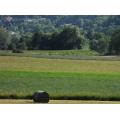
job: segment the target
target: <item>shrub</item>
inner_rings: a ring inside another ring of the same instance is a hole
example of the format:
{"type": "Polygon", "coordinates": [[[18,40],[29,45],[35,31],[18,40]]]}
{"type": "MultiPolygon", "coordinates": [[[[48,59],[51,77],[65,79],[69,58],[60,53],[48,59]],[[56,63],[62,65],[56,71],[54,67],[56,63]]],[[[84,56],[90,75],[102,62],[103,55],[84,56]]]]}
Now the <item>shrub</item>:
{"type": "Polygon", "coordinates": [[[34,93],[33,98],[34,103],[35,102],[44,103],[48,103],[49,101],[49,94],[47,92],[43,91],[38,91],[34,93]]]}

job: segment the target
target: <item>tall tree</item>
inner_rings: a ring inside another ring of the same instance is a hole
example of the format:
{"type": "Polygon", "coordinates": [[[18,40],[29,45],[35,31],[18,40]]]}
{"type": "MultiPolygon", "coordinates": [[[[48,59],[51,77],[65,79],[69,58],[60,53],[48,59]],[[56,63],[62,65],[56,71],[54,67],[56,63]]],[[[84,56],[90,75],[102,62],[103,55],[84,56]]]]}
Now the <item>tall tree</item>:
{"type": "Polygon", "coordinates": [[[100,54],[104,54],[108,53],[109,43],[109,37],[107,36],[103,33],[95,33],[93,36],[92,40],[90,40],[90,47],[91,49],[96,51],[100,53],[100,54]]]}
{"type": "Polygon", "coordinates": [[[62,49],[60,50],[67,49],[78,49],[82,48],[84,37],[83,33],[81,31],[78,27],[74,26],[66,26],[63,28],[64,29],[58,32],[57,31],[51,34],[49,33],[44,33],[44,34],[40,32],[37,32],[33,35],[32,44],[33,49],[47,49],[51,50],[55,49],[58,50],[62,49]]]}
{"type": "Polygon", "coordinates": [[[111,54],[113,54],[120,55],[120,29],[116,29],[118,30],[115,30],[111,37],[110,46],[110,48],[109,49],[111,54]]]}
{"type": "Polygon", "coordinates": [[[32,44],[32,49],[37,50],[40,48],[42,40],[43,35],[44,34],[40,32],[36,32],[33,36],[31,44],[32,44]]]}
{"type": "Polygon", "coordinates": [[[65,26],[60,34],[59,35],[59,39],[58,37],[59,41],[58,39],[60,49],[78,49],[82,48],[82,44],[83,44],[84,37],[81,31],[78,27],[71,25],[67,25],[69,26],[65,26]]]}
{"type": "Polygon", "coordinates": [[[8,45],[10,44],[10,39],[8,38],[10,38],[9,35],[9,34],[6,29],[2,28],[0,28],[0,49],[4,50],[8,49],[8,45]]]}

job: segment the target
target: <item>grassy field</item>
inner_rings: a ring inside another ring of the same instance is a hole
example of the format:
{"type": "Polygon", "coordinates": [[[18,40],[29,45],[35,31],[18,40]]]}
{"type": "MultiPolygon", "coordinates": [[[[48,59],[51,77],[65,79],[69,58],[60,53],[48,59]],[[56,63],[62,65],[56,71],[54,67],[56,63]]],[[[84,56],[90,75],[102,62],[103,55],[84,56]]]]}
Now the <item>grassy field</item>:
{"type": "Polygon", "coordinates": [[[12,51],[8,50],[0,50],[0,56],[11,56],[26,57],[41,58],[59,59],[64,59],[79,60],[103,60],[114,61],[112,60],[116,61],[120,60],[120,56],[99,56],[97,52],[93,51],[91,51],[86,49],[84,50],[48,50],[50,51],[46,50],[28,50],[23,52],[25,53],[12,53],[12,51]]]}
{"type": "Polygon", "coordinates": [[[8,50],[4,51],[6,50],[0,50],[0,55],[4,55],[3,56],[7,55],[8,57],[8,55],[13,56],[34,56],[38,57],[43,55],[44,56],[50,56],[54,55],[59,56],[67,56],[65,55],[70,56],[93,56],[98,55],[98,53],[94,51],[91,51],[86,49],[84,50],[33,50],[35,51],[31,50],[24,51],[24,53],[18,53],[20,54],[16,53],[12,53],[12,51],[8,50]]]}
{"type": "Polygon", "coordinates": [[[4,56],[0,56],[0,98],[16,98],[20,99],[20,98],[24,99],[24,98],[28,99],[32,98],[32,94],[37,90],[43,90],[47,91],[50,95],[51,100],[52,99],[64,99],[81,100],[79,99],[88,100],[120,100],[120,61],[118,60],[112,61],[114,60],[79,60],[59,59],[37,58],[30,57],[26,57],[4,56]]]}

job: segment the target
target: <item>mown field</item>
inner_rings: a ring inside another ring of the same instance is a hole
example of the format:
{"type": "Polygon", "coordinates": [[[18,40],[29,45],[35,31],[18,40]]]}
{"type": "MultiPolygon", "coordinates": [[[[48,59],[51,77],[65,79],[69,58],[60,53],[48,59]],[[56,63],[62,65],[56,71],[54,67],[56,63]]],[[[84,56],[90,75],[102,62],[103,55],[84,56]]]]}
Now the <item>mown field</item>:
{"type": "Polygon", "coordinates": [[[57,59],[39,58],[29,57],[7,56],[0,56],[0,98],[15,98],[30,99],[32,98],[32,94],[37,90],[43,90],[47,91],[50,95],[51,100],[52,99],[61,99],[82,100],[120,100],[120,62],[118,59],[114,60],[110,59],[104,60],[81,60],[61,59],[57,59]]]}

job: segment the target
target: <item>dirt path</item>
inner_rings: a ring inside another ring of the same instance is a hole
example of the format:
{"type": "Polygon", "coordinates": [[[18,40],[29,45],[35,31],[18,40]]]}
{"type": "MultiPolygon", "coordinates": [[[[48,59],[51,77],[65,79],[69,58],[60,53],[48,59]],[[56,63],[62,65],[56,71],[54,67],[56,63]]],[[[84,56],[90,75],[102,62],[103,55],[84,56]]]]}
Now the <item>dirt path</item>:
{"type": "MultiPolygon", "coordinates": [[[[49,104],[120,104],[120,101],[96,101],[88,100],[90,101],[80,100],[51,100],[50,99],[49,104]]],[[[12,99],[0,99],[0,104],[31,104],[35,103],[31,100],[24,100],[18,99],[20,100],[12,99]]]]}

